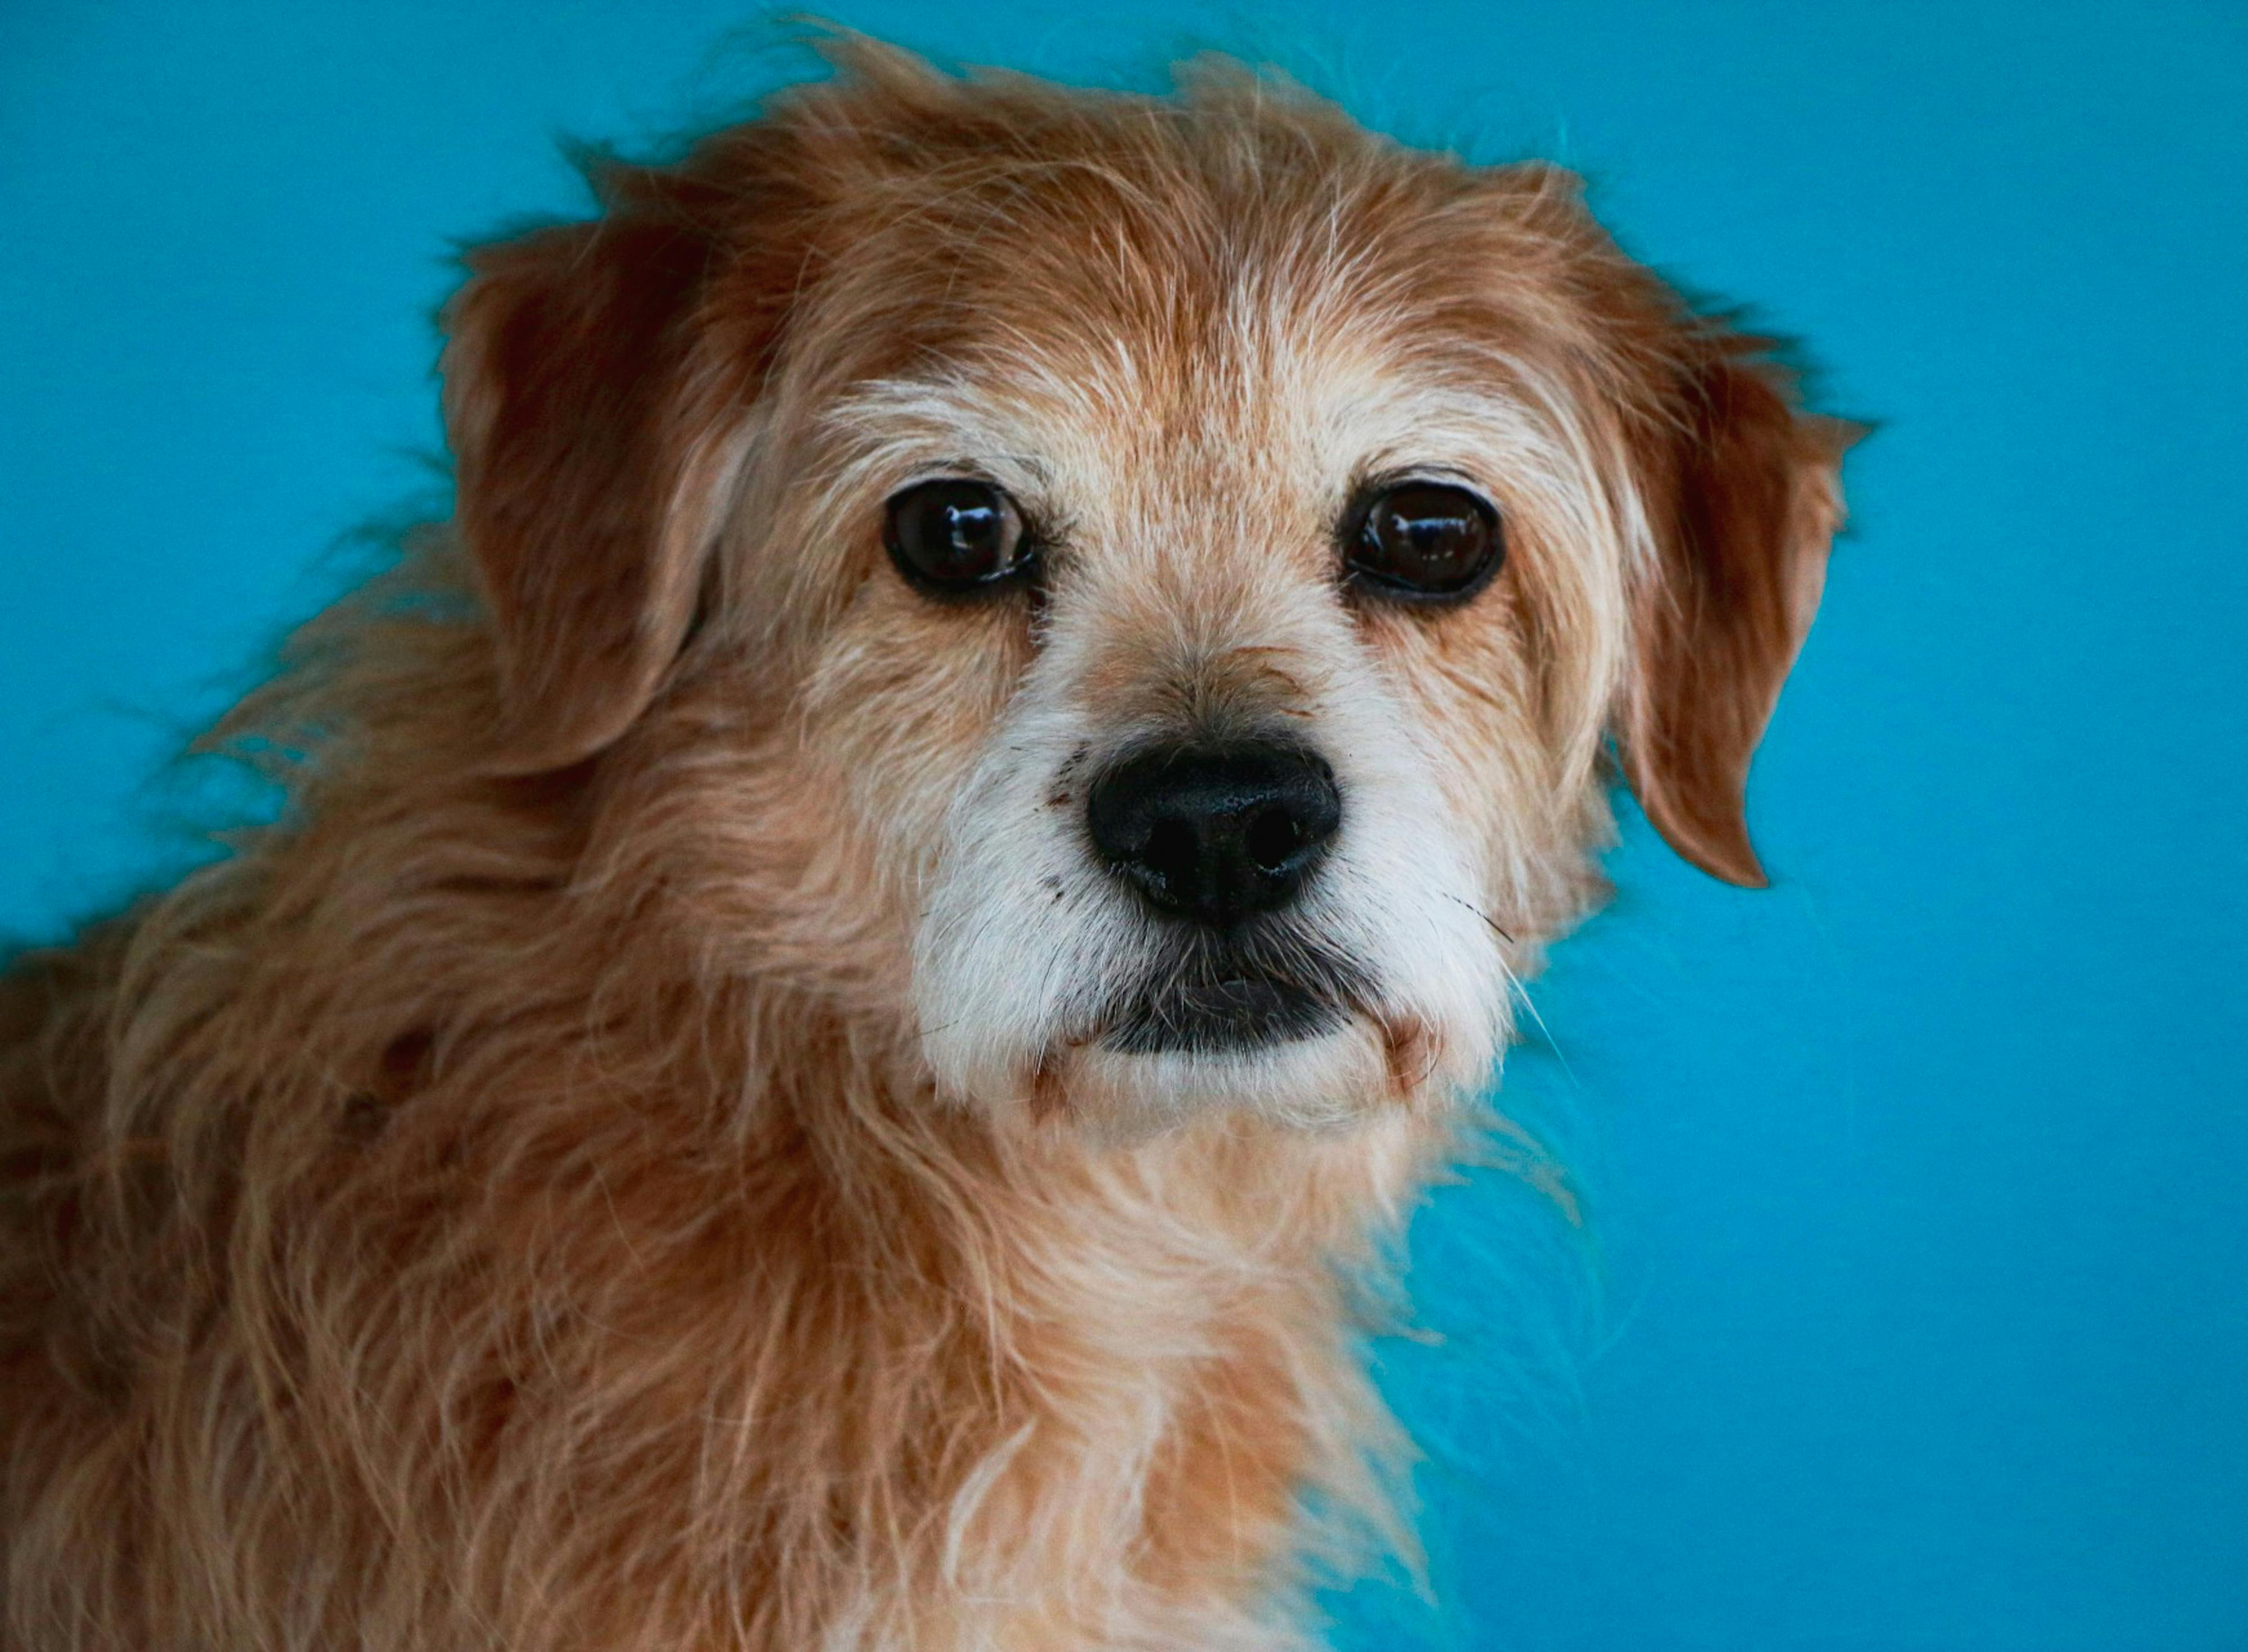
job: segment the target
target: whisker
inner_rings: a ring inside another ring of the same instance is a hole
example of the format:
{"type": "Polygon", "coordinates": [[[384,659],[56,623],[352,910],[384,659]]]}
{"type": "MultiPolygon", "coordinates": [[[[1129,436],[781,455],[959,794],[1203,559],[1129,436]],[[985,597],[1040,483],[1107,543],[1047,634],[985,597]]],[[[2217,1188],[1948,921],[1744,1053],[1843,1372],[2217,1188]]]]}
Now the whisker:
{"type": "Polygon", "coordinates": [[[1473,903],[1456,895],[1447,894],[1446,897],[1469,910],[1487,924],[1491,929],[1510,944],[1516,944],[1516,937],[1500,925],[1486,913],[1473,903]]]}

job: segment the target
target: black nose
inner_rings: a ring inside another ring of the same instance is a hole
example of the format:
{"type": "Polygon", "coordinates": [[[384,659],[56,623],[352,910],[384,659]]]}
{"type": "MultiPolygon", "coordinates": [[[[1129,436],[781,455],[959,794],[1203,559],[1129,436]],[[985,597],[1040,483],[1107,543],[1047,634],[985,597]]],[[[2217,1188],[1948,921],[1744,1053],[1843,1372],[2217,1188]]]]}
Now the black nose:
{"type": "Polygon", "coordinates": [[[1341,823],[1341,797],[1327,764],[1301,747],[1262,743],[1169,744],[1141,750],[1108,771],[1092,788],[1087,805],[1090,832],[1098,853],[1160,910],[1213,925],[1229,925],[1294,900],[1341,823]]]}

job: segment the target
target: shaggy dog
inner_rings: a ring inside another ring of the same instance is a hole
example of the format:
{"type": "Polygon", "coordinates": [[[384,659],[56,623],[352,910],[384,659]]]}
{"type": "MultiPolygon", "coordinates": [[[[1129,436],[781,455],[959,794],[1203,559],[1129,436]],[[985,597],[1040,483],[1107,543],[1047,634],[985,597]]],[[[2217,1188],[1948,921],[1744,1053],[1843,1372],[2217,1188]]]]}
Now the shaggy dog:
{"type": "Polygon", "coordinates": [[[386,577],[316,623],[218,736],[284,776],[284,816],[164,897],[15,966],[0,994],[0,1326],[7,1647],[47,1649],[1270,1649],[1305,1645],[1303,1582],[1322,1526],[1378,1525],[1391,1430],[1352,1353],[1359,1277],[1458,1134],[1509,1034],[1509,984],[1596,894],[1614,763],[1672,846],[1721,878],[1761,881],[1742,822],[1744,773],[1819,594],[1849,428],[1799,413],[1765,344],[1696,313],[1596,228],[1569,175],[1539,163],[1480,169],[1371,138],[1329,106],[1221,65],[1160,100],[941,72],[887,49],[846,43],[841,71],[663,166],[601,166],[600,216],[473,253],[442,362],[458,506],[386,577]]]}

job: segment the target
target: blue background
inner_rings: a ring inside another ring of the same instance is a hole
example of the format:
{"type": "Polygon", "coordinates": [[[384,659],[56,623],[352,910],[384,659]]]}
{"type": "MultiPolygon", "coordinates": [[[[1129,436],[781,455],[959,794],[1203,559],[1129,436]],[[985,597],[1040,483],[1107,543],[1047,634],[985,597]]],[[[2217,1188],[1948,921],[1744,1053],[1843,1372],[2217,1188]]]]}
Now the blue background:
{"type": "MultiPolygon", "coordinates": [[[[2201,4],[1387,4],[1258,15],[1151,1],[1074,6],[841,4],[848,22],[956,57],[1112,83],[1154,85],[1166,58],[1210,41],[1282,60],[1378,125],[1491,160],[1544,152],[1588,172],[1602,213],[1641,256],[1811,341],[1828,407],[1886,422],[1848,467],[1856,529],[1756,771],[1753,816],[1777,888],[1746,895],[1698,878],[1630,819],[1613,909],[1563,947],[1537,996],[1549,1033],[1515,1058],[1509,1100],[1564,1127],[1592,1192],[1593,1237],[1577,1239],[1489,1170],[1438,1195],[1414,1232],[1413,1290],[1440,1343],[1382,1345],[1384,1381],[1430,1456],[1422,1475],[1436,1609],[1393,1580],[1335,1600],[1344,1644],[1558,1649],[2194,1649],[2248,1646],[2248,1113],[2244,1102],[2244,424],[2248,367],[2248,8],[2201,4]]],[[[552,137],[648,138],[767,87],[793,63],[724,37],[744,13],[722,3],[48,3],[0,11],[0,929],[48,936],[190,855],[198,795],[148,777],[242,682],[279,630],[349,577],[339,535],[442,492],[429,366],[449,239],[582,202],[552,137]]]]}

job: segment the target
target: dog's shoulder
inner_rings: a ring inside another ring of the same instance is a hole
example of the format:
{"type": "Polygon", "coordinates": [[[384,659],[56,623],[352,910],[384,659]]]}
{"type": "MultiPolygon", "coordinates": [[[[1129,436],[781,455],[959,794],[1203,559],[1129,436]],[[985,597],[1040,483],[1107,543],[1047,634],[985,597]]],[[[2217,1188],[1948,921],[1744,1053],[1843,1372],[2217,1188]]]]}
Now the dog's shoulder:
{"type": "Polygon", "coordinates": [[[0,1371],[10,1372],[9,1387],[22,1400],[51,1330],[72,1254],[85,1227],[83,1207],[108,1079],[107,1029],[136,921],[127,915],[93,925],[69,944],[19,952],[0,969],[0,1371]]]}
{"type": "Polygon", "coordinates": [[[5,1200],[48,1171],[47,1157],[34,1143],[95,1111],[104,1089],[106,1064],[104,1032],[138,919],[128,914],[94,923],[66,944],[20,951],[0,964],[0,1200],[5,1200]]]}

